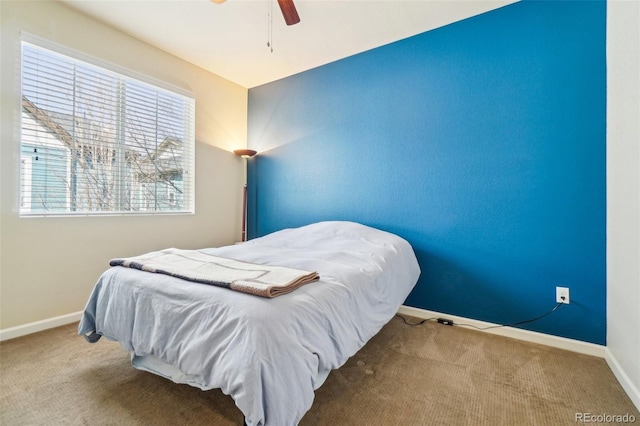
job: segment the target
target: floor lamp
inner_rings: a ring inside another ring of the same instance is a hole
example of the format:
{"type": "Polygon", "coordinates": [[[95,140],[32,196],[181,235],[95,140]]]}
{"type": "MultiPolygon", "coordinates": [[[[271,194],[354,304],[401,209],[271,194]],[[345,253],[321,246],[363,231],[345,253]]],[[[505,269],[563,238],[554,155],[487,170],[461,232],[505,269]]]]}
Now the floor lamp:
{"type": "Polygon", "coordinates": [[[243,196],[242,219],[242,235],[241,240],[242,242],[246,241],[246,235],[247,213],[247,160],[251,157],[258,153],[254,150],[246,149],[238,149],[233,151],[235,155],[241,156],[244,160],[244,179],[243,196]]]}

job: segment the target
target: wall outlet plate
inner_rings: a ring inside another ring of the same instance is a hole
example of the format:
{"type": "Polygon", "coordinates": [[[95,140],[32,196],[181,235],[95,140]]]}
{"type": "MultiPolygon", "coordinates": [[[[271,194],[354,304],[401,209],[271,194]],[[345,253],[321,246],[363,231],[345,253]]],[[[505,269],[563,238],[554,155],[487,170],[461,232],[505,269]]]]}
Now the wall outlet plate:
{"type": "Polygon", "coordinates": [[[556,287],[556,303],[559,303],[570,304],[569,289],[568,287],[556,287]],[[563,299],[564,296],[564,301],[563,299]]]}

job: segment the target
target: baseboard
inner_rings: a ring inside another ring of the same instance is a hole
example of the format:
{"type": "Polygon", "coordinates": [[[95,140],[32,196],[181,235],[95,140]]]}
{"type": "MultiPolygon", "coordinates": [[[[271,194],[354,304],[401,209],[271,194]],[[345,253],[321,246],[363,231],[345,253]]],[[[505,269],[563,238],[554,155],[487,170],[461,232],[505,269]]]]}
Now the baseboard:
{"type": "MultiPolygon", "coordinates": [[[[603,358],[605,357],[605,346],[531,331],[510,327],[506,327],[494,328],[486,330],[478,330],[472,327],[468,329],[517,339],[562,349],[603,358]]],[[[423,319],[434,318],[444,318],[452,320],[456,324],[467,324],[481,328],[499,325],[491,323],[466,318],[432,311],[406,306],[401,306],[398,313],[423,319]]]]}
{"type": "Polygon", "coordinates": [[[638,410],[640,410],[640,390],[633,382],[626,373],[615,357],[607,347],[605,353],[605,359],[610,368],[623,388],[638,410]]]}
{"type": "Polygon", "coordinates": [[[34,322],[27,324],[10,328],[0,330],[0,341],[3,341],[46,330],[79,321],[81,318],[83,311],[72,313],[39,321],[34,322]]]}

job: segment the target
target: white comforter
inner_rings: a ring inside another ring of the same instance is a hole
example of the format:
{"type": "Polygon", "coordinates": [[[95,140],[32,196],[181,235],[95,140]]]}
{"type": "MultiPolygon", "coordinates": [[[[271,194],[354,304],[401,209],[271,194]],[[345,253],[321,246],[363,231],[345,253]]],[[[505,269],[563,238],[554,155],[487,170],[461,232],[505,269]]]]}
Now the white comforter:
{"type": "Polygon", "coordinates": [[[300,228],[283,230],[242,244],[206,250],[214,255],[258,263],[318,271],[321,279],[272,300],[218,287],[184,281],[177,278],[121,267],[110,268],[101,277],[92,292],[79,327],[79,333],[95,339],[101,336],[117,341],[132,354],[132,360],[150,358],[175,367],[176,374],[162,373],[147,365],[146,369],[203,389],[219,388],[234,399],[249,426],[264,425],[296,425],[313,404],[314,392],[328,372],[341,366],[391,319],[416,283],[420,272],[414,253],[408,242],[395,235],[351,222],[322,222],[300,228]]]}

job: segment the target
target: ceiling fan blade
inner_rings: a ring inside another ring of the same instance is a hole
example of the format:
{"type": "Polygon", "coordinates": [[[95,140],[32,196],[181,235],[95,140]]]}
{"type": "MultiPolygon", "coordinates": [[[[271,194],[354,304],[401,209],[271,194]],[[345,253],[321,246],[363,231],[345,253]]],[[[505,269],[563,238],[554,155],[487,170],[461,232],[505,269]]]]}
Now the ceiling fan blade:
{"type": "Polygon", "coordinates": [[[296,24],[300,22],[300,18],[298,14],[295,6],[292,0],[278,0],[278,3],[282,12],[286,25],[292,25],[296,24]]]}

